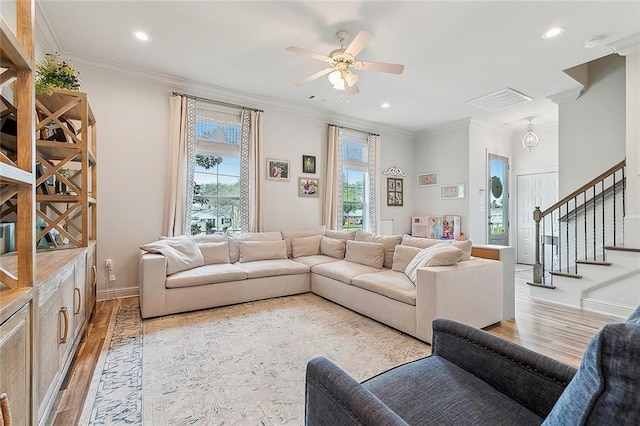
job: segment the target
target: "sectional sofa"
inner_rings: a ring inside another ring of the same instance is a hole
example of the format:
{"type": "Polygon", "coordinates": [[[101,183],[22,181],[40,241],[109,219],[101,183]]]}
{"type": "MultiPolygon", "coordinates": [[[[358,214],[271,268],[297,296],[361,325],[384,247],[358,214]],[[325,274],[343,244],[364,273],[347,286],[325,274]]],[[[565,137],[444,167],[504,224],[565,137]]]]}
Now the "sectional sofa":
{"type": "Polygon", "coordinates": [[[405,235],[383,236],[361,231],[353,232],[332,231],[321,228],[298,232],[267,232],[236,235],[212,235],[171,237],[141,246],[139,270],[139,293],[142,318],[146,318],[302,293],[311,292],[429,343],[432,335],[431,321],[439,315],[478,327],[484,327],[502,321],[502,266],[500,261],[470,257],[472,242],[432,240],[405,235]]]}

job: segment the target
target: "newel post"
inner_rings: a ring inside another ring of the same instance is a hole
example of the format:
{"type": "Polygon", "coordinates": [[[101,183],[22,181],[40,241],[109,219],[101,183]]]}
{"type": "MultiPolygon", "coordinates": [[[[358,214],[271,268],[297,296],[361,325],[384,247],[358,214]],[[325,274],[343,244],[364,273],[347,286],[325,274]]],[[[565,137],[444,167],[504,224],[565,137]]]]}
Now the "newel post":
{"type": "Polygon", "coordinates": [[[540,222],[542,215],[540,209],[540,207],[536,206],[533,215],[533,219],[535,223],[535,263],[533,269],[533,282],[537,284],[542,284],[542,266],[540,262],[540,222]]]}

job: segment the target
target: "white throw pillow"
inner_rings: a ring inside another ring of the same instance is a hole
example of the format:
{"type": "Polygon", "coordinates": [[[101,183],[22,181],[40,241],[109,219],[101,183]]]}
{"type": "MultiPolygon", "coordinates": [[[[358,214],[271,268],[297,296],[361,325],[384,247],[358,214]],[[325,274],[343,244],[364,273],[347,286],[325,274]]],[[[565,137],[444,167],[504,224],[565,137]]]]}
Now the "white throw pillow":
{"type": "Polygon", "coordinates": [[[326,229],[323,235],[329,238],[342,240],[346,241],[347,240],[355,240],[356,232],[358,231],[340,231],[326,229]]]}
{"type": "Polygon", "coordinates": [[[287,248],[287,255],[290,257],[297,257],[293,256],[292,247],[292,240],[295,238],[300,238],[312,236],[323,236],[325,229],[325,225],[320,226],[320,227],[308,230],[300,231],[281,231],[282,239],[286,242],[287,248]]]}
{"type": "Polygon", "coordinates": [[[431,266],[446,266],[453,265],[460,261],[463,255],[463,251],[458,248],[446,243],[442,243],[428,248],[422,249],[411,261],[407,266],[405,273],[410,280],[415,284],[417,280],[417,269],[419,268],[431,266]]]}
{"type": "Polygon", "coordinates": [[[355,241],[363,241],[379,243],[383,244],[384,248],[384,267],[392,269],[395,246],[401,243],[402,239],[402,235],[379,235],[360,230],[356,232],[355,241]]]}
{"type": "Polygon", "coordinates": [[[321,254],[339,259],[344,259],[345,255],[346,245],[345,240],[339,239],[331,238],[324,236],[321,240],[320,248],[321,254]]]}
{"type": "Polygon", "coordinates": [[[402,245],[397,245],[394,252],[392,270],[405,273],[406,268],[411,261],[421,250],[420,248],[402,245]]]}
{"type": "Polygon", "coordinates": [[[238,262],[240,256],[240,252],[239,241],[282,241],[282,234],[277,231],[273,232],[263,232],[239,234],[229,235],[228,239],[229,245],[230,262],[234,263],[238,262]]]}
{"type": "Polygon", "coordinates": [[[287,259],[286,244],[283,239],[278,241],[240,241],[239,244],[240,253],[239,260],[240,263],[263,260],[287,259]]]}
{"type": "Polygon", "coordinates": [[[304,256],[308,256],[320,254],[320,246],[322,235],[314,235],[316,236],[311,236],[291,239],[292,254],[294,258],[304,256]]]}
{"type": "Polygon", "coordinates": [[[373,267],[379,269],[383,268],[384,260],[384,245],[380,243],[357,241],[350,241],[346,241],[346,249],[345,260],[373,267]]]}
{"type": "Polygon", "coordinates": [[[141,249],[151,253],[161,254],[166,258],[167,264],[166,274],[169,275],[182,271],[198,267],[204,265],[204,259],[200,250],[192,239],[188,236],[182,235],[168,238],[140,246],[141,249]]]}
{"type": "Polygon", "coordinates": [[[198,243],[197,245],[202,253],[204,260],[205,265],[228,263],[230,262],[228,244],[227,240],[223,242],[216,242],[198,243]]]}

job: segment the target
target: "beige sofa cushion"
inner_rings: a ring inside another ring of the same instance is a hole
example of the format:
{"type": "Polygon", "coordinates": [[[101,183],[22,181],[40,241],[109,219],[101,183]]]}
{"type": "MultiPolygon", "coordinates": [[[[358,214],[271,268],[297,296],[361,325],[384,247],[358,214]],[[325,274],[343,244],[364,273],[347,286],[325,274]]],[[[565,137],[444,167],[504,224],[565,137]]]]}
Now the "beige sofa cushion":
{"type": "Polygon", "coordinates": [[[340,260],[333,257],[321,254],[319,255],[315,255],[298,257],[293,260],[304,264],[312,268],[317,265],[325,263],[334,262],[340,260]]]}
{"type": "Polygon", "coordinates": [[[312,269],[312,273],[337,280],[346,284],[352,284],[352,279],[360,275],[365,274],[380,272],[380,269],[358,263],[352,262],[345,260],[338,260],[338,261],[316,265],[312,269]]]}
{"type": "Polygon", "coordinates": [[[291,239],[291,244],[292,254],[294,258],[305,256],[317,255],[320,254],[320,243],[323,235],[314,235],[314,236],[295,238],[291,239]]]}
{"type": "Polygon", "coordinates": [[[228,242],[228,234],[197,234],[190,237],[198,244],[205,243],[211,243],[228,242]]]}
{"type": "Polygon", "coordinates": [[[421,250],[420,248],[402,245],[397,245],[394,251],[392,270],[400,272],[404,274],[406,268],[411,261],[421,250]]]}
{"type": "Polygon", "coordinates": [[[463,241],[453,240],[444,240],[432,239],[417,237],[413,237],[405,234],[402,238],[402,245],[410,246],[414,247],[425,248],[431,247],[435,245],[443,243],[450,244],[463,250],[464,254],[462,261],[470,260],[471,254],[472,245],[472,241],[468,240],[463,241]]]}
{"type": "Polygon", "coordinates": [[[198,267],[204,265],[204,259],[202,254],[193,240],[188,236],[183,235],[169,238],[139,246],[141,249],[151,253],[162,254],[166,259],[166,263],[167,267],[166,274],[171,275],[178,272],[198,267]]]}
{"type": "Polygon", "coordinates": [[[230,263],[229,250],[227,241],[222,242],[218,242],[196,243],[201,252],[203,256],[205,265],[208,265],[224,263],[230,263]]]}
{"type": "Polygon", "coordinates": [[[304,274],[309,273],[310,267],[301,263],[285,258],[281,259],[271,260],[262,260],[244,263],[237,263],[236,266],[246,272],[249,278],[260,278],[264,277],[288,275],[304,274]]]}
{"type": "Polygon", "coordinates": [[[345,255],[346,245],[345,240],[331,238],[323,236],[321,240],[320,250],[321,254],[325,255],[330,256],[337,259],[344,259],[345,255]]]}
{"type": "Polygon", "coordinates": [[[325,226],[323,225],[317,228],[301,231],[282,231],[281,234],[282,239],[286,242],[287,248],[287,254],[289,258],[294,257],[292,251],[292,245],[291,243],[293,239],[298,238],[313,236],[322,236],[325,231],[325,226]]]}
{"type": "Polygon", "coordinates": [[[453,265],[460,261],[464,253],[462,250],[449,244],[443,243],[422,250],[412,259],[405,270],[405,273],[410,280],[415,284],[417,280],[417,269],[419,268],[433,266],[448,266],[453,265]]]}
{"type": "Polygon", "coordinates": [[[280,232],[259,232],[257,233],[249,233],[233,235],[229,235],[228,239],[229,245],[230,262],[234,263],[239,261],[240,254],[239,241],[282,241],[282,236],[280,232]]]}
{"type": "Polygon", "coordinates": [[[471,256],[472,245],[472,241],[468,240],[463,241],[451,240],[451,245],[460,249],[463,251],[463,256],[461,260],[462,261],[466,261],[470,260],[471,256]]]}
{"type": "Polygon", "coordinates": [[[180,288],[219,283],[242,280],[246,279],[248,276],[247,272],[231,264],[227,263],[223,264],[207,265],[173,274],[166,279],[166,288],[180,288]]]}
{"type": "Polygon", "coordinates": [[[365,231],[357,231],[355,241],[366,241],[371,242],[380,243],[384,245],[384,267],[391,269],[392,268],[395,246],[401,243],[402,239],[402,235],[396,235],[386,236],[373,234],[369,232],[365,231]]]}
{"type": "Polygon", "coordinates": [[[352,279],[353,285],[382,295],[409,305],[416,305],[416,287],[403,272],[399,272],[391,270],[386,270],[378,273],[360,275],[352,279]]]}
{"type": "Polygon", "coordinates": [[[346,244],[345,260],[361,264],[380,269],[383,267],[384,259],[384,245],[380,243],[360,241],[347,241],[346,244]]]}
{"type": "Polygon", "coordinates": [[[355,240],[356,232],[358,231],[339,231],[326,229],[324,233],[324,236],[335,239],[345,240],[355,240]]]}
{"type": "Polygon", "coordinates": [[[280,240],[281,241],[240,241],[239,244],[240,251],[239,262],[243,263],[264,260],[283,259],[287,259],[286,249],[286,245],[284,241],[280,240]]]}

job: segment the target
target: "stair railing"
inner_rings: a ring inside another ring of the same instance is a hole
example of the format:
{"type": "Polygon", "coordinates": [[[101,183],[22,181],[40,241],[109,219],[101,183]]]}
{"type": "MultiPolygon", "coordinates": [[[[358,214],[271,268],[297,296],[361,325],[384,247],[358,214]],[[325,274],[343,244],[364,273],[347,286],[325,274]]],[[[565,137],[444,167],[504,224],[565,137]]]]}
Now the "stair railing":
{"type": "Polygon", "coordinates": [[[624,159],[543,211],[537,206],[532,214],[535,225],[535,262],[533,270],[533,285],[553,287],[553,275],[560,275],[578,277],[578,263],[605,262],[603,246],[615,246],[624,239],[625,193],[626,189],[625,170],[626,163],[624,159]]]}

